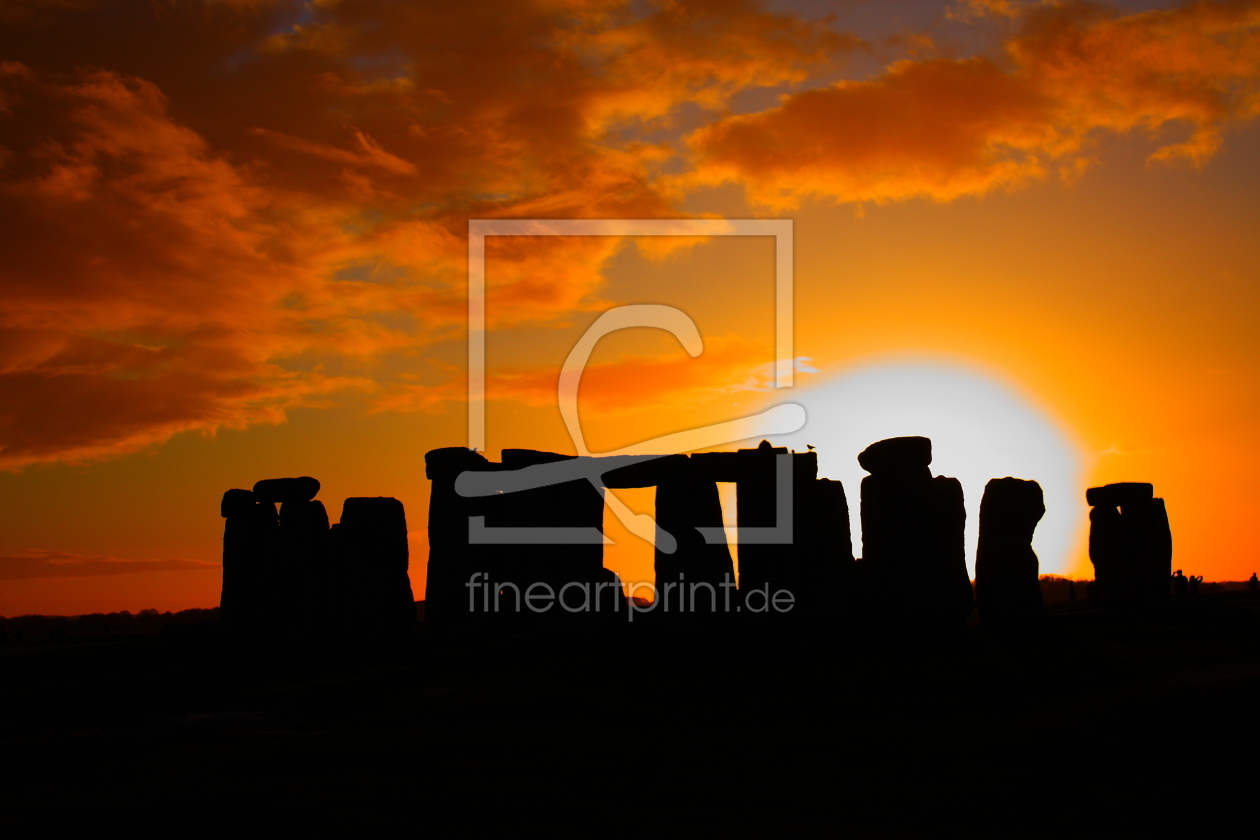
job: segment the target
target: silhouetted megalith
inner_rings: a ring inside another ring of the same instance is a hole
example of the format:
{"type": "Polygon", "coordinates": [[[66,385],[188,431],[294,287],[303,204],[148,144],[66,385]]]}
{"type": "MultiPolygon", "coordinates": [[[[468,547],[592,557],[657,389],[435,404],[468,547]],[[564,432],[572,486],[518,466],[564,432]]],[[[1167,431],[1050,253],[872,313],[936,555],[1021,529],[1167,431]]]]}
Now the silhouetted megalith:
{"type": "Polygon", "coordinates": [[[852,558],[847,508],[841,483],[819,478],[816,452],[796,452],[762,441],[758,446],[731,453],[704,453],[690,456],[698,472],[708,480],[735,481],[738,528],[739,587],[744,609],[769,614],[789,614],[796,618],[815,618],[834,610],[837,594],[852,558]],[[782,597],[773,609],[762,607],[778,594],[782,597]]]}
{"type": "Polygon", "coordinates": [[[940,587],[944,597],[936,613],[940,621],[963,624],[975,607],[974,592],[966,562],[965,531],[966,514],[963,490],[959,479],[937,475],[932,479],[935,492],[935,526],[940,562],[937,572],[940,587]]]}
{"type": "Polygon", "coordinates": [[[282,478],[261,480],[255,483],[253,490],[256,499],[260,501],[279,503],[294,501],[308,501],[314,499],[320,488],[320,481],[308,476],[293,478],[282,478]]]}
{"type": "Polygon", "coordinates": [[[1095,567],[1095,595],[1102,602],[1116,605],[1133,606],[1168,598],[1172,563],[1172,538],[1164,500],[1153,497],[1153,486],[1148,483],[1117,483],[1087,490],[1086,496],[1091,505],[1090,557],[1095,567]]]}
{"type": "Polygon", "coordinates": [[[1124,529],[1119,509],[1109,506],[1097,506],[1090,511],[1089,555],[1095,571],[1091,597],[1103,603],[1118,602],[1124,598],[1129,588],[1128,583],[1127,553],[1124,529]]]}
{"type": "Polygon", "coordinates": [[[278,618],[275,607],[279,598],[283,561],[278,515],[274,503],[254,501],[252,492],[238,489],[225,492],[221,505],[221,513],[225,515],[221,607],[221,616],[226,630],[233,636],[247,638],[270,634],[277,629],[278,618]]]}
{"type": "MultiPolygon", "coordinates": [[[[603,473],[603,486],[608,489],[641,488],[653,487],[670,482],[692,480],[696,477],[690,461],[686,455],[668,455],[668,456],[637,458],[627,465],[610,469],[603,473]]],[[[612,461],[632,460],[627,458],[600,458],[595,461],[612,461]]]]}
{"type": "Polygon", "coordinates": [[[246,513],[257,501],[251,490],[237,489],[230,489],[224,493],[221,503],[221,516],[225,518],[246,513]]]}
{"type": "Polygon", "coordinates": [[[981,618],[986,624],[1006,626],[1030,623],[1041,615],[1042,605],[1038,559],[1031,544],[1034,532],[1045,511],[1042,489],[1037,482],[1007,477],[991,479],[986,485],[980,508],[975,590],[977,605],[981,618]]]}
{"type": "Polygon", "coordinates": [[[319,632],[322,625],[332,618],[336,610],[333,582],[329,520],[323,503],[317,500],[284,502],[280,507],[279,520],[283,551],[282,589],[288,614],[287,628],[290,635],[309,636],[319,632]]]}
{"type": "Polygon", "coordinates": [[[334,578],[336,587],[344,589],[350,600],[350,610],[359,625],[373,633],[394,635],[407,632],[416,620],[413,595],[408,574],[409,548],[404,506],[398,499],[387,497],[355,497],[344,500],[340,523],[331,530],[335,557],[334,578]]]}
{"type": "Polygon", "coordinates": [[[1153,499],[1153,485],[1149,483],[1131,482],[1109,484],[1101,487],[1088,488],[1086,492],[1087,502],[1090,506],[1104,506],[1119,507],[1125,505],[1145,502],[1153,499]]]}
{"type": "MultiPolygon", "coordinates": [[[[438,625],[461,621],[470,611],[469,590],[464,587],[476,572],[485,573],[495,551],[502,547],[470,543],[470,517],[485,517],[488,509],[501,501],[497,496],[462,496],[454,489],[458,476],[466,471],[487,472],[498,470],[501,465],[489,462],[482,454],[463,447],[450,447],[430,451],[425,455],[426,477],[432,481],[428,517],[429,556],[427,564],[425,618],[427,623],[438,625]]],[[[481,602],[477,599],[470,599],[474,607],[481,602]]]]}
{"type": "Polygon", "coordinates": [[[834,616],[850,606],[848,601],[852,593],[854,560],[847,498],[842,483],[836,480],[818,478],[799,482],[794,491],[793,541],[794,593],[800,615],[812,618],[834,616]]]}
{"type": "Polygon", "coordinates": [[[659,537],[655,551],[655,585],[664,610],[671,612],[711,612],[725,609],[727,597],[735,581],[732,557],[725,538],[713,543],[708,542],[698,528],[722,529],[723,514],[716,482],[692,478],[681,478],[657,484],[655,496],[655,518],[658,531],[667,532],[675,542],[675,552],[664,552],[659,537]]]}
{"type": "Polygon", "coordinates": [[[697,453],[687,456],[691,467],[692,475],[697,478],[718,482],[739,482],[741,475],[741,466],[744,462],[739,452],[712,452],[708,453],[697,453]]]}
{"type": "Polygon", "coordinates": [[[1150,560],[1150,570],[1152,585],[1157,587],[1161,597],[1166,597],[1168,593],[1167,580],[1171,572],[1173,563],[1173,543],[1170,524],[1164,499],[1155,497],[1150,517],[1152,537],[1150,544],[1151,555],[1150,560]],[[1156,583],[1156,576],[1160,576],[1163,579],[1156,583]]]}
{"type": "Polygon", "coordinates": [[[722,534],[722,512],[716,481],[734,482],[739,503],[739,531],[748,537],[741,549],[740,589],[774,593],[784,588],[799,602],[807,590],[824,605],[852,561],[852,543],[843,488],[839,483],[818,479],[815,453],[792,453],[764,442],[759,447],[735,452],[661,456],[578,457],[523,449],[504,449],[502,464],[491,463],[479,454],[463,448],[438,449],[426,454],[426,474],[433,483],[429,516],[430,553],[426,619],[437,621],[478,613],[496,612],[500,621],[522,612],[523,595],[537,583],[555,593],[572,586],[604,594],[594,609],[608,613],[625,612],[618,578],[603,566],[604,488],[657,487],[657,526],[679,543],[675,553],[664,551],[664,539],[656,554],[659,589],[672,583],[675,606],[682,590],[688,610],[693,606],[693,585],[699,585],[694,606],[706,609],[717,603],[726,608],[726,593],[717,587],[733,582],[733,562],[722,534]],[[482,495],[462,497],[455,489],[460,474],[470,471],[488,474],[459,482],[460,489],[482,495]],[[715,537],[710,543],[700,529],[715,537]]]}
{"type": "MultiPolygon", "coordinates": [[[[616,578],[603,567],[603,535],[604,489],[584,478],[529,489],[502,493],[487,515],[487,525],[497,528],[530,528],[543,541],[501,546],[498,555],[511,558],[499,567],[493,582],[515,584],[523,594],[534,584],[543,584],[557,597],[553,607],[545,610],[511,611],[500,616],[504,619],[520,618],[554,620],[569,616],[591,618],[595,612],[594,602],[602,595],[613,608],[609,585],[616,578]],[[563,589],[570,608],[589,600],[589,608],[570,611],[561,606],[559,599],[563,589]],[[570,542],[572,533],[583,533],[589,540],[570,542]]],[[[568,461],[590,462],[596,459],[525,449],[503,449],[502,468],[505,473],[544,464],[553,464],[568,461]]]]}
{"type": "Polygon", "coordinates": [[[1135,598],[1145,602],[1161,600],[1169,595],[1169,581],[1172,571],[1172,540],[1164,500],[1156,498],[1137,500],[1131,500],[1120,508],[1125,536],[1125,546],[1131,564],[1135,598]]]}
{"type": "Polygon", "coordinates": [[[861,487],[861,512],[864,571],[878,591],[889,617],[904,623],[944,626],[962,624],[974,607],[974,598],[966,568],[964,534],[966,516],[961,485],[956,479],[930,476],[930,439],[919,437],[883,440],[867,448],[858,459],[872,474],[863,479],[861,487]]]}
{"type": "Polygon", "coordinates": [[[736,509],[738,532],[739,589],[748,608],[758,612],[761,605],[747,604],[751,592],[761,592],[766,599],[779,590],[796,590],[794,547],[791,542],[797,485],[806,480],[812,481],[816,475],[816,458],[802,459],[784,447],[775,447],[763,440],[757,447],[736,450],[736,509]],[[771,536],[772,529],[782,531],[780,536],[771,536]]]}
{"type": "Polygon", "coordinates": [[[906,472],[922,475],[922,470],[930,466],[932,459],[931,442],[929,438],[917,436],[886,439],[872,444],[858,455],[859,465],[870,474],[883,475],[906,472]]]}

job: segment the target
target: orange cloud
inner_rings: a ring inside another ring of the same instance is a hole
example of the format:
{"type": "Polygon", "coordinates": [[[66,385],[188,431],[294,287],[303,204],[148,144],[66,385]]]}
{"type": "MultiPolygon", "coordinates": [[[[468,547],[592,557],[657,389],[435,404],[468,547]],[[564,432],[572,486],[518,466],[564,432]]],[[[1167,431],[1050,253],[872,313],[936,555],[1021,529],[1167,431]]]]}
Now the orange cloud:
{"type": "MultiPolygon", "coordinates": [[[[1254,2],[1204,3],[1118,18],[1097,4],[1046,2],[1026,9],[1021,31],[1006,44],[1007,60],[1000,63],[983,57],[896,62],[883,75],[867,81],[848,81],[786,97],[780,106],[760,113],[731,116],[695,131],[690,139],[696,170],[680,177],[679,185],[690,188],[732,181],[743,185],[752,202],[779,209],[811,196],[854,202],[881,202],[919,197],[945,201],[1043,178],[1055,167],[1074,177],[1085,167],[1090,137],[1099,132],[1157,131],[1169,125],[1188,125],[1192,135],[1185,141],[1164,145],[1151,154],[1151,162],[1186,161],[1200,166],[1220,147],[1222,130],[1231,122],[1253,118],[1260,109],[1260,4],[1254,2]]],[[[1005,4],[970,4],[991,12],[1010,11],[1005,4]]]]}
{"type": "Polygon", "coordinates": [[[22,580],[40,578],[77,578],[164,571],[218,571],[221,564],[204,561],[183,559],[132,560],[109,556],[83,555],[39,549],[14,549],[0,551],[0,580],[22,580]]]}
{"type": "Polygon", "coordinates": [[[0,272],[0,467],[56,458],[78,460],[132,450],[184,430],[276,421],[304,396],[352,383],[316,374],[298,374],[278,368],[270,360],[303,344],[304,324],[280,303],[303,288],[311,265],[289,255],[293,232],[280,206],[208,147],[202,137],[170,120],[162,95],[149,83],[98,70],[66,83],[46,83],[27,67],[10,63],[0,69],[10,121],[0,202],[7,258],[0,272]]]}
{"type": "MultiPolygon", "coordinates": [[[[465,232],[468,218],[677,216],[654,174],[671,152],[635,135],[694,101],[716,109],[740,89],[796,81],[830,60],[842,40],[823,27],[761,10],[752,2],[721,0],[635,11],[628,2],[491,2],[446,6],[378,2],[175,4],[160,9],[103,1],[15,6],[0,33],[0,170],[0,231],[7,260],[0,267],[0,469],[49,460],[80,461],[128,452],[182,432],[281,421],[287,410],[347,388],[379,392],[378,406],[389,406],[407,379],[390,379],[388,360],[459,335],[464,319],[465,232]]],[[[596,304],[602,268],[620,242],[587,237],[493,246],[491,324],[544,320],[596,304]]]]}
{"type": "MultiPolygon", "coordinates": [[[[716,394],[742,390],[767,390],[774,377],[772,366],[766,363],[767,349],[736,335],[706,339],[704,351],[695,359],[681,350],[660,356],[624,355],[613,361],[588,365],[582,376],[579,398],[583,406],[602,414],[646,407],[669,407],[681,405],[716,394]]],[[[508,399],[532,405],[556,405],[559,371],[548,368],[505,368],[488,374],[487,394],[490,399],[508,399]]]]}
{"type": "MultiPolygon", "coordinates": [[[[0,15],[0,280],[0,469],[51,460],[84,460],[130,452],[182,432],[281,421],[292,406],[320,404],[346,389],[370,392],[378,411],[433,406],[463,394],[457,373],[421,388],[408,374],[436,343],[460,339],[465,319],[466,225],[470,218],[674,218],[689,189],[735,180],[762,205],[782,207],[811,194],[850,202],[953,197],[1023,184],[1056,169],[1074,178],[1086,168],[1091,135],[1188,124],[1191,137],[1156,150],[1151,160],[1204,162],[1230,124],[1257,112],[1257,2],[1203,3],[1121,18],[1078,3],[970,3],[972,13],[1023,10],[1004,59],[936,59],[896,63],[879,77],[796,93],[762,114],[729,115],[734,96],[752,89],[804,84],[863,45],[822,22],[770,11],[752,0],[637,4],[622,0],[496,0],[452,5],[371,0],[180,3],[138,7],[123,0],[11,4],[0,15]]],[[[494,327],[554,321],[599,306],[603,269],[623,243],[615,238],[494,239],[488,244],[489,323],[494,327]]],[[[746,358],[625,361],[618,375],[668,396],[738,373],[746,358]]],[[[523,400],[550,390],[542,373],[519,372],[499,384],[523,400]]],[[[593,368],[587,398],[612,410],[619,399],[593,368]]]]}
{"type": "Polygon", "coordinates": [[[374,167],[396,175],[415,175],[418,168],[413,164],[385,151],[377,142],[359,130],[351,131],[356,149],[350,150],[305,140],[262,128],[254,128],[251,133],[267,138],[279,146],[308,154],[331,161],[356,166],[374,167]]]}
{"type": "Polygon", "coordinates": [[[953,6],[946,9],[945,18],[967,22],[982,17],[1012,18],[1018,17],[1025,5],[1011,0],[960,0],[953,6]]]}

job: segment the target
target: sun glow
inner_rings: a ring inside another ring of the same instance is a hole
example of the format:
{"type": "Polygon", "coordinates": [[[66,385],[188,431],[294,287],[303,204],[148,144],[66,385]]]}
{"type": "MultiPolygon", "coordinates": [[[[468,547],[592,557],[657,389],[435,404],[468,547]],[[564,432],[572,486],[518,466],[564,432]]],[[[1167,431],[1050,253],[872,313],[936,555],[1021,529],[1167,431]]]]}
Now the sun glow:
{"type": "Polygon", "coordinates": [[[1002,381],[978,371],[945,364],[896,362],[870,365],[792,393],[790,401],[803,404],[809,417],[802,431],[772,439],[774,443],[804,451],[807,444],[818,448],[820,476],[842,480],[848,497],[855,553],[860,556],[860,484],[865,474],[855,458],[869,444],[885,438],[913,435],[929,436],[933,443],[932,474],[957,477],[963,485],[968,515],[966,532],[968,565],[973,574],[979,506],[985,485],[990,478],[1009,476],[1039,481],[1044,493],[1046,511],[1033,540],[1043,574],[1068,574],[1077,570],[1087,524],[1081,448],[1054,418],[1002,381]]]}

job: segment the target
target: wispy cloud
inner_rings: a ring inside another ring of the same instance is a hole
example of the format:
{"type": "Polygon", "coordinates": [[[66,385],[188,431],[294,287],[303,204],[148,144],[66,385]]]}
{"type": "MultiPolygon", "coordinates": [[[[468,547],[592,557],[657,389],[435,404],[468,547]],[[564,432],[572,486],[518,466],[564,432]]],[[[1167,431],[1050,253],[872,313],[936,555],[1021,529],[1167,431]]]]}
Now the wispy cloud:
{"type": "MultiPolygon", "coordinates": [[[[685,107],[723,108],[740,90],[803,80],[851,43],[821,24],[767,11],[746,0],[715,0],[642,9],[620,2],[482,2],[451,5],[389,2],[180,4],[136,10],[123,0],[102,0],[86,13],[78,4],[24,5],[0,20],[0,53],[12,58],[0,68],[0,348],[0,469],[51,460],[81,461],[129,452],[183,432],[281,421],[292,407],[322,402],[339,389],[380,390],[379,408],[392,405],[404,383],[330,372],[448,338],[464,322],[465,224],[470,217],[647,218],[678,215],[654,176],[671,151],[643,135],[667,125],[685,107]],[[373,283],[344,282],[363,266],[391,266],[373,283]]],[[[492,278],[496,324],[545,321],[587,306],[617,241],[590,237],[498,249],[492,278]]],[[[438,385],[429,402],[450,392],[438,385]]]]}
{"type": "MultiPolygon", "coordinates": [[[[831,79],[862,42],[820,21],[769,9],[753,0],[642,4],[611,0],[503,0],[458,4],[396,3],[381,0],[135,5],[124,0],[9,5],[0,20],[0,176],[0,469],[47,461],[83,461],[131,452],[182,432],[278,422],[295,406],[325,404],[342,391],[371,391],[378,411],[433,406],[462,397],[457,376],[424,387],[371,363],[459,336],[465,314],[466,223],[469,218],[676,218],[691,191],[733,181],[761,206],[782,209],[810,196],[861,204],[924,197],[941,201],[1088,171],[1092,139],[1102,133],[1182,131],[1182,139],[1154,144],[1150,162],[1201,165],[1214,155],[1230,126],[1260,113],[1260,2],[1206,2],[1125,17],[1092,4],[968,2],[954,15],[1011,19],[1003,57],[936,57],[897,62],[875,77],[800,90],[825,72],[831,79]],[[773,87],[794,91],[768,111],[734,113],[740,93],[773,87]]],[[[605,237],[491,243],[492,326],[563,321],[574,312],[599,306],[603,270],[623,243],[605,237]]],[[[694,379],[671,359],[624,361],[621,374],[666,390],[694,379]]],[[[544,373],[506,373],[501,386],[525,399],[548,388],[544,373]]],[[[590,399],[612,405],[620,398],[591,371],[590,399]]],[[[730,358],[711,373],[726,376],[748,360],[730,358]]]]}
{"type": "Polygon", "coordinates": [[[150,572],[218,572],[222,566],[211,562],[185,559],[132,560],[109,556],[76,554],[37,549],[0,550],[0,580],[17,580],[41,578],[70,578],[150,572]]]}
{"type": "Polygon", "coordinates": [[[1005,43],[1005,57],[938,58],[896,62],[874,79],[842,82],[788,96],[778,107],[753,114],[729,116],[697,130],[690,138],[695,168],[679,177],[681,188],[732,182],[742,185],[752,202],[780,210],[810,196],[844,202],[887,202],[921,197],[942,201],[1016,187],[1054,175],[1074,180],[1090,165],[1092,138],[1101,133],[1180,131],[1185,139],[1157,146],[1149,156],[1150,163],[1203,165],[1220,148],[1225,129],[1260,112],[1260,4],[1254,2],[1200,3],[1122,17],[1094,3],[1046,2],[1020,7],[985,2],[967,4],[968,13],[1019,15],[1021,29],[1005,43]]]}

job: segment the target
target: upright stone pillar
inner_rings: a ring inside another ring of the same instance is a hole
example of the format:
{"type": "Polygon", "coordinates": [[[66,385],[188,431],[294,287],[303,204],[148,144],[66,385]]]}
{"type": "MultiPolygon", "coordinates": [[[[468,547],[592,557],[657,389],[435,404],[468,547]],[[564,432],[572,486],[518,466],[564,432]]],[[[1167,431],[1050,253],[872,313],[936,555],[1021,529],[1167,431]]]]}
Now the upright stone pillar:
{"type": "Polygon", "coordinates": [[[297,637],[309,635],[315,627],[316,601],[322,598],[327,589],[328,557],[328,522],[322,503],[313,501],[320,488],[320,481],[308,476],[293,478],[264,479],[254,483],[253,498],[265,504],[279,504],[279,548],[273,568],[270,612],[279,632],[286,636],[297,637]]]}
{"type": "Polygon", "coordinates": [[[257,501],[252,490],[234,489],[225,492],[221,505],[221,515],[226,519],[223,546],[223,585],[221,599],[221,617],[225,628],[230,635],[240,638],[254,638],[270,634],[274,629],[278,603],[276,582],[282,562],[278,516],[274,503],[257,501]]]}
{"type": "Polygon", "coordinates": [[[775,447],[763,440],[757,448],[737,450],[739,470],[736,492],[737,503],[739,586],[745,612],[772,613],[770,601],[779,589],[796,589],[794,547],[787,534],[794,531],[795,490],[806,478],[811,482],[816,474],[816,458],[813,463],[814,473],[810,474],[803,460],[799,461],[784,447],[775,447]],[[748,529],[766,532],[775,528],[785,531],[783,540],[770,541],[752,535],[748,529]],[[789,480],[779,485],[780,458],[791,459],[789,480]],[[791,490],[794,498],[781,500],[780,495],[791,490]],[[802,473],[798,482],[797,467],[802,473]]]}
{"type": "Polygon", "coordinates": [[[1095,568],[1094,596],[1104,603],[1131,606],[1167,599],[1172,568],[1172,540],[1164,499],[1153,498],[1153,484],[1125,482],[1090,488],[1086,499],[1091,506],[1090,556],[1095,568]]]}
{"type": "Polygon", "coordinates": [[[986,625],[1017,626],[1033,623],[1040,617],[1042,609],[1038,559],[1031,544],[1035,528],[1045,512],[1042,490],[1037,482],[1008,477],[991,479],[986,486],[980,508],[975,591],[980,616],[986,625]]]}
{"type": "Polygon", "coordinates": [[[854,559],[847,501],[843,486],[840,481],[818,478],[797,483],[794,491],[793,532],[793,593],[796,603],[795,611],[810,617],[834,616],[845,609],[851,588],[854,559]]]}
{"type": "MultiPolygon", "coordinates": [[[[772,604],[776,593],[791,593],[791,608],[785,612],[797,616],[817,616],[832,610],[845,584],[853,561],[847,502],[840,482],[817,478],[817,455],[813,452],[792,452],[764,441],[758,447],[730,453],[707,453],[690,456],[700,473],[715,479],[737,482],[737,498],[739,587],[745,611],[780,613],[772,604]],[[769,541],[764,535],[772,530],[779,532],[769,541]],[[763,532],[759,536],[748,529],[763,532]]],[[[790,603],[781,594],[779,604],[790,603]]]]}
{"type": "Polygon", "coordinates": [[[483,516],[499,500],[494,497],[464,497],[455,492],[455,481],[465,471],[491,471],[498,468],[479,453],[461,446],[432,450],[426,454],[426,476],[432,481],[428,517],[429,556],[427,564],[425,622],[437,626],[460,622],[466,619],[471,611],[480,611],[485,599],[476,596],[484,593],[469,586],[476,574],[478,584],[491,572],[494,551],[498,546],[474,545],[469,542],[470,517],[483,516]]]}
{"type": "Polygon", "coordinates": [[[923,436],[887,439],[871,445],[858,456],[859,464],[872,474],[862,480],[861,509],[864,558],[884,612],[896,622],[939,626],[960,625],[973,610],[974,600],[965,561],[964,527],[966,517],[961,486],[956,479],[930,475],[931,441],[923,436]]]}
{"type": "MultiPolygon", "coordinates": [[[[534,586],[537,593],[551,593],[555,599],[549,609],[531,610],[527,602],[520,615],[526,618],[595,615],[597,595],[605,594],[617,577],[603,567],[603,542],[565,542],[567,538],[555,537],[543,542],[504,546],[512,559],[502,567],[503,581],[514,584],[523,596],[534,586]]],[[[492,527],[582,529],[593,535],[603,535],[604,490],[584,478],[531,489],[502,493],[498,506],[486,520],[492,527]]],[[[574,456],[523,449],[503,449],[502,466],[505,471],[515,471],[538,465],[574,460],[574,456]]],[[[515,603],[515,592],[509,597],[505,590],[506,603],[515,603]]]]}
{"type": "Polygon", "coordinates": [[[682,477],[656,485],[655,519],[659,531],[665,531],[675,540],[676,548],[673,553],[663,552],[659,538],[655,553],[655,583],[657,594],[667,612],[721,612],[727,608],[727,600],[735,581],[732,557],[725,539],[717,543],[709,543],[698,528],[722,529],[723,515],[717,484],[702,478],[682,477]]]}
{"type": "Polygon", "coordinates": [[[281,503],[279,519],[285,569],[283,587],[286,598],[291,598],[293,603],[288,632],[292,635],[306,637],[330,634],[336,620],[331,573],[331,548],[328,516],[323,503],[317,500],[291,500],[281,503]]]}
{"type": "Polygon", "coordinates": [[[1143,603],[1157,602],[1168,597],[1172,570],[1172,547],[1171,534],[1164,500],[1160,497],[1132,501],[1121,506],[1121,517],[1124,524],[1126,548],[1133,566],[1133,582],[1136,600],[1143,603]]]}
{"type": "Polygon", "coordinates": [[[349,608],[353,629],[372,635],[396,636],[408,633],[416,620],[414,601],[408,574],[409,556],[408,536],[404,507],[397,499],[385,497],[345,499],[340,523],[332,528],[332,539],[335,556],[335,583],[348,594],[349,608]]]}

